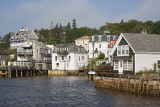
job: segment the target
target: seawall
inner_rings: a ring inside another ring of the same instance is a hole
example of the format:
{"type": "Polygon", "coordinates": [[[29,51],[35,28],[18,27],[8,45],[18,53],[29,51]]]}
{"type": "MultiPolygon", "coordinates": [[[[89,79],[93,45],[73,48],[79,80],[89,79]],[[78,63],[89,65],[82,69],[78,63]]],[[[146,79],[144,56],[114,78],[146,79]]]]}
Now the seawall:
{"type": "Polygon", "coordinates": [[[95,77],[95,87],[103,88],[112,89],[120,91],[128,92],[136,94],[145,95],[147,95],[160,96],[160,82],[157,80],[151,80],[139,79],[125,78],[121,78],[105,77],[95,77]]]}

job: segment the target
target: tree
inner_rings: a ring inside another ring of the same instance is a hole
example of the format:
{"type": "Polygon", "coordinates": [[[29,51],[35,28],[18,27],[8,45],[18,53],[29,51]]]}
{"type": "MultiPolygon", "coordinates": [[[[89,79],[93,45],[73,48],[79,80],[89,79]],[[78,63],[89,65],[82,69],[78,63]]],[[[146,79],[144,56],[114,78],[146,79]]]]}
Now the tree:
{"type": "Polygon", "coordinates": [[[105,54],[104,53],[100,53],[98,57],[98,59],[104,59],[105,58],[105,54]]]}

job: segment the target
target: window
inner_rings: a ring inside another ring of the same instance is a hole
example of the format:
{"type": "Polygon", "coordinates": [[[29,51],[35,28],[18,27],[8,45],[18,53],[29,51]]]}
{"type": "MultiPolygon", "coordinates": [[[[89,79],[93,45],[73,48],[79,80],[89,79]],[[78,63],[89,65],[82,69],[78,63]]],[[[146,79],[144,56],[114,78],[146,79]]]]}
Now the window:
{"type": "Polygon", "coordinates": [[[57,56],[55,56],[55,61],[57,61],[57,56]]]}
{"type": "Polygon", "coordinates": [[[78,68],[78,64],[77,62],[77,66],[78,68]]]}
{"type": "Polygon", "coordinates": [[[129,46],[127,45],[121,45],[123,46],[118,46],[117,51],[117,56],[125,56],[129,55],[129,46]]]}
{"type": "Polygon", "coordinates": [[[127,62],[127,60],[124,60],[123,63],[123,69],[126,70],[128,69],[127,62]]]}
{"type": "Polygon", "coordinates": [[[83,43],[84,45],[84,41],[83,39],[83,43]]]}
{"type": "Polygon", "coordinates": [[[114,41],[116,38],[116,36],[114,36],[113,39],[114,41]]]}
{"type": "Polygon", "coordinates": [[[67,67],[69,67],[69,63],[67,63],[67,67]]]}
{"type": "Polygon", "coordinates": [[[160,60],[158,60],[157,63],[157,67],[160,68],[160,60]]]}
{"type": "Polygon", "coordinates": [[[62,60],[64,60],[64,56],[62,56],[62,60]]]}
{"type": "Polygon", "coordinates": [[[79,44],[79,41],[77,41],[77,44],[79,44]]]}
{"type": "Polygon", "coordinates": [[[119,45],[117,50],[118,52],[117,51],[118,55],[121,55],[121,47],[119,45]]]}
{"type": "Polygon", "coordinates": [[[122,46],[122,55],[125,55],[125,46],[122,46]]]}
{"type": "Polygon", "coordinates": [[[83,55],[81,59],[84,60],[84,56],[83,55]]]}
{"type": "Polygon", "coordinates": [[[69,56],[69,62],[71,60],[71,56],[69,56]]]}
{"type": "Polygon", "coordinates": [[[132,60],[128,60],[128,70],[133,70],[133,61],[132,60]]]}
{"type": "Polygon", "coordinates": [[[127,44],[126,49],[126,55],[129,55],[129,46],[127,44]]]}
{"type": "Polygon", "coordinates": [[[56,67],[59,67],[59,63],[56,63],[56,67]]]}
{"type": "Polygon", "coordinates": [[[79,57],[79,62],[80,60],[80,55],[79,57]]]}
{"type": "Polygon", "coordinates": [[[115,67],[114,65],[115,68],[113,69],[118,70],[119,69],[119,65],[118,60],[115,60],[114,63],[115,67]]]}
{"type": "Polygon", "coordinates": [[[100,37],[99,35],[99,41],[103,40],[102,39],[101,35],[100,37]]]}
{"type": "Polygon", "coordinates": [[[110,41],[110,36],[107,36],[107,40],[110,41]]]}
{"type": "Polygon", "coordinates": [[[112,43],[111,41],[111,47],[115,46],[114,45],[113,41],[112,43]]]}
{"type": "Polygon", "coordinates": [[[95,41],[95,37],[93,35],[92,37],[92,41],[95,41]]]}
{"type": "Polygon", "coordinates": [[[101,48],[101,44],[99,44],[99,48],[101,48]]]}

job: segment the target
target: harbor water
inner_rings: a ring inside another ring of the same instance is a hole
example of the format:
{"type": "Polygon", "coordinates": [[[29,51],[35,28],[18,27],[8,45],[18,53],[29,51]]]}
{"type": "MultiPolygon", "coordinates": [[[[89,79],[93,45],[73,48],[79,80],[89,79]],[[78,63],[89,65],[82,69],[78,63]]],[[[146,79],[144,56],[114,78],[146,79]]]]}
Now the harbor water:
{"type": "Polygon", "coordinates": [[[84,79],[84,77],[76,77],[72,76],[64,77],[50,77],[43,76],[39,77],[34,77],[12,78],[0,78],[0,107],[27,107],[25,106],[34,107],[128,107],[137,107],[135,106],[142,107],[156,107],[160,106],[160,98],[158,97],[149,97],[139,96],[127,93],[122,92],[118,92],[114,90],[111,90],[95,88],[94,83],[93,81],[89,81],[89,82],[84,79]]]}

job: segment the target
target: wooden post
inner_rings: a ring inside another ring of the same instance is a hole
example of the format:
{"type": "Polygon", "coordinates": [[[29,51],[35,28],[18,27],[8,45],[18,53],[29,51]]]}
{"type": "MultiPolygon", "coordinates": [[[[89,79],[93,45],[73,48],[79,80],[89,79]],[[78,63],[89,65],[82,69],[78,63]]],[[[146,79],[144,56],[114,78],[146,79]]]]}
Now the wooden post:
{"type": "Polygon", "coordinates": [[[149,85],[147,80],[147,96],[149,93],[149,85]]]}
{"type": "Polygon", "coordinates": [[[119,78],[118,90],[119,92],[121,85],[121,74],[119,78]]]}
{"type": "Polygon", "coordinates": [[[23,73],[21,69],[21,77],[23,77],[23,73]]]}
{"type": "Polygon", "coordinates": [[[16,77],[18,77],[17,66],[16,68],[16,77]]]}
{"type": "Polygon", "coordinates": [[[128,73],[128,77],[127,86],[127,92],[129,90],[129,86],[130,78],[128,73]]]}
{"type": "Polygon", "coordinates": [[[145,86],[144,88],[145,77],[145,73],[144,72],[144,77],[142,83],[143,81],[143,85],[142,94],[144,94],[144,90],[145,86]]]}
{"type": "Polygon", "coordinates": [[[140,91],[141,79],[139,81],[138,89],[138,93],[140,93],[140,91]]]}

